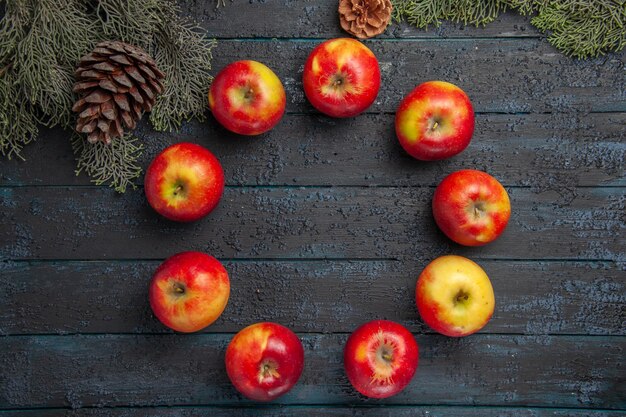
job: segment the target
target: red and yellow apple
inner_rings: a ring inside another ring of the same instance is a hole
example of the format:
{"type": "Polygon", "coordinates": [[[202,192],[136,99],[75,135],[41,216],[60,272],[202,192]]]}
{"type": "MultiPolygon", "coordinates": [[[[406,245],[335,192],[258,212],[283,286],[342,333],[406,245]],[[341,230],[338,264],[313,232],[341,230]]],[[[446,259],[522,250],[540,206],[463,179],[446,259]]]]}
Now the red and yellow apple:
{"type": "Polygon", "coordinates": [[[404,98],[397,109],[395,121],[396,134],[402,147],[414,158],[425,161],[441,160],[455,155],[461,152],[469,145],[474,129],[474,113],[472,105],[468,97],[463,90],[453,84],[442,81],[429,81],[419,85],[404,98]]]}
{"type": "Polygon", "coordinates": [[[448,175],[438,186],[435,191],[432,204],[433,215],[438,226],[449,238],[460,244],[468,246],[481,246],[493,241],[502,234],[508,223],[511,211],[509,196],[503,186],[493,177],[485,172],[474,170],[461,170],[448,175]]]}
{"type": "Polygon", "coordinates": [[[312,105],[321,112],[332,117],[342,118],[354,116],[364,111],[374,102],[380,88],[380,73],[378,61],[372,51],[360,42],[350,38],[339,38],[326,41],[314,48],[310,54],[305,64],[303,76],[303,83],[305,94],[312,105]]]}
{"type": "Polygon", "coordinates": [[[227,348],[225,358],[226,370],[229,378],[236,389],[248,398],[257,401],[271,401],[291,390],[301,376],[304,364],[304,352],[302,344],[297,336],[289,329],[281,325],[270,322],[261,322],[246,327],[234,336],[227,348]]]}
{"type": "Polygon", "coordinates": [[[151,307],[156,317],[166,326],[178,332],[193,332],[203,329],[215,321],[221,314],[225,308],[230,294],[230,284],[227,272],[220,262],[214,258],[204,253],[190,251],[176,254],[168,258],[159,266],[154,274],[149,287],[149,299],[151,307]]]}
{"type": "Polygon", "coordinates": [[[243,135],[258,135],[268,131],[278,124],[284,113],[286,104],[286,95],[281,81],[272,70],[260,62],[248,60],[234,62],[228,65],[219,72],[211,84],[208,95],[209,107],[217,121],[227,129],[235,133],[243,135]]]}
{"type": "Polygon", "coordinates": [[[358,392],[368,397],[377,398],[386,398],[398,394],[409,384],[415,373],[418,365],[418,346],[412,334],[403,326],[395,322],[383,320],[374,320],[363,325],[351,334],[346,344],[344,352],[344,364],[347,376],[350,382],[358,392]]]}
{"type": "Polygon", "coordinates": [[[196,144],[182,142],[171,146],[162,151],[151,163],[146,172],[144,180],[144,189],[149,204],[161,215],[171,220],[185,222],[195,221],[210,213],[217,205],[223,193],[224,187],[224,175],[221,165],[218,160],[210,151],[196,144]]]}
{"type": "Polygon", "coordinates": [[[464,257],[453,255],[446,255],[433,260],[422,272],[418,279],[416,287],[416,303],[419,313],[426,324],[438,333],[453,337],[460,337],[469,335],[478,331],[484,327],[492,316],[495,306],[494,292],[490,281],[484,270],[474,262],[464,257]]]}

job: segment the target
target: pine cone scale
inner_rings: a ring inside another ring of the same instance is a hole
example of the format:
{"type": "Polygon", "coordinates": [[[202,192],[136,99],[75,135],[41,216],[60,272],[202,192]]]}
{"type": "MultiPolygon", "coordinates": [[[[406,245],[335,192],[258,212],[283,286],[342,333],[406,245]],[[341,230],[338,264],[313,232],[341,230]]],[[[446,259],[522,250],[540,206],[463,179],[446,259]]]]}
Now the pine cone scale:
{"type": "Polygon", "coordinates": [[[150,79],[149,82],[153,90],[157,94],[159,94],[163,92],[163,86],[161,83],[154,79],[150,79]]]}
{"type": "Polygon", "coordinates": [[[130,94],[135,101],[140,104],[144,104],[145,102],[144,98],[143,97],[139,92],[137,88],[138,87],[132,86],[129,91],[128,94],[130,94]]]}
{"type": "Polygon", "coordinates": [[[142,77],[137,68],[138,67],[125,67],[124,69],[127,75],[128,75],[138,82],[143,84],[147,81],[142,77]]]}
{"type": "Polygon", "coordinates": [[[123,110],[126,111],[130,111],[130,105],[126,96],[127,95],[121,94],[115,94],[114,96],[114,100],[118,107],[123,110]]]}
{"type": "Polygon", "coordinates": [[[112,55],[114,56],[110,56],[109,59],[119,64],[126,65],[132,65],[133,63],[124,55],[112,55]]]}
{"type": "Polygon", "coordinates": [[[133,84],[131,80],[123,73],[119,73],[121,74],[116,74],[112,75],[113,81],[114,79],[117,83],[129,88],[133,87],[133,84]]]}
{"type": "Polygon", "coordinates": [[[109,79],[102,79],[97,85],[101,88],[105,90],[109,91],[113,93],[117,93],[118,92],[118,88],[116,84],[109,79]]]}
{"type": "Polygon", "coordinates": [[[112,72],[116,70],[117,66],[112,65],[111,63],[105,62],[99,62],[101,63],[94,64],[92,65],[92,69],[94,69],[98,71],[107,72],[112,72]]]}
{"type": "Polygon", "coordinates": [[[88,142],[93,143],[100,141],[109,144],[114,138],[121,137],[126,129],[133,130],[144,113],[151,111],[157,94],[161,93],[164,88],[162,81],[164,74],[157,68],[154,60],[140,48],[117,41],[106,41],[98,44],[92,52],[82,57],[75,72],[76,80],[73,91],[80,96],[71,110],[79,114],[75,131],[88,134],[88,142]]]}
{"type": "Polygon", "coordinates": [[[338,10],[340,18],[340,25],[346,31],[359,38],[363,39],[372,37],[384,32],[391,19],[392,5],[391,0],[340,0],[338,10]]]}

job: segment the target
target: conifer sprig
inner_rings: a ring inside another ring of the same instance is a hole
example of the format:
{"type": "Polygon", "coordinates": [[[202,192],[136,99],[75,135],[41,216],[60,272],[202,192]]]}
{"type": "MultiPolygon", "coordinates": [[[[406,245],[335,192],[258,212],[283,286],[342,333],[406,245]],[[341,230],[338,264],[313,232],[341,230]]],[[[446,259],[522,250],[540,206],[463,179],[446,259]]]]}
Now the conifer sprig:
{"type": "MultiPolygon", "coordinates": [[[[0,86],[0,153],[8,158],[21,157],[20,150],[37,137],[39,123],[49,126],[59,125],[71,131],[76,123],[71,108],[75,100],[72,91],[74,72],[79,59],[93,49],[94,45],[103,40],[119,40],[139,46],[149,52],[166,75],[164,92],[157,100],[149,119],[156,130],[170,130],[178,128],[184,120],[203,117],[206,106],[206,94],[210,84],[211,52],[215,44],[204,36],[193,23],[181,17],[179,8],[173,0],[0,0],[0,86]]],[[[141,173],[137,161],[143,146],[133,137],[129,135],[110,146],[100,144],[90,145],[80,137],[73,136],[72,141],[77,161],[77,172],[86,172],[96,184],[108,183],[123,192],[141,173]]]]}

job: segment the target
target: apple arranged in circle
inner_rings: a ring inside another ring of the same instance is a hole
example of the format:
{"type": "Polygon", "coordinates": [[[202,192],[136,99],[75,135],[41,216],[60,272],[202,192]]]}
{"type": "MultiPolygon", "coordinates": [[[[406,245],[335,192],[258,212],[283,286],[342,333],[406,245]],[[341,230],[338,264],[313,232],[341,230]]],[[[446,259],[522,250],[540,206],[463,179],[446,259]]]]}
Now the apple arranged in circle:
{"type": "Polygon", "coordinates": [[[493,289],[490,281],[484,270],[474,262],[464,257],[453,255],[446,255],[433,260],[423,271],[419,276],[416,287],[416,304],[420,314],[425,323],[434,330],[442,334],[453,337],[467,336],[478,331],[484,327],[492,316],[495,306],[495,299],[493,289]]]}
{"type": "Polygon", "coordinates": [[[367,109],[375,100],[380,88],[380,71],[378,62],[372,51],[360,42],[350,38],[339,38],[326,41],[316,47],[310,54],[305,64],[303,76],[303,83],[305,94],[312,105],[321,112],[332,117],[342,118],[355,116],[367,109]]]}
{"type": "Polygon", "coordinates": [[[485,172],[474,170],[460,170],[449,175],[439,184],[435,191],[432,204],[433,215],[438,226],[449,238],[460,244],[468,246],[481,246],[493,241],[501,235],[508,223],[511,211],[509,196],[503,186],[493,177],[485,172]]]}
{"type": "Polygon", "coordinates": [[[467,95],[458,87],[451,83],[440,81],[430,81],[419,85],[404,98],[397,109],[395,121],[396,134],[402,147],[414,158],[424,161],[429,161],[445,159],[460,153],[469,145],[474,129],[474,113],[472,105],[467,95]]]}
{"type": "Polygon", "coordinates": [[[244,60],[231,63],[220,71],[211,84],[208,95],[209,107],[217,121],[227,129],[235,133],[243,135],[258,135],[268,131],[277,125],[284,113],[286,104],[286,95],[281,81],[272,70],[260,62],[249,60],[244,60]]]}
{"type": "Polygon", "coordinates": [[[351,334],[346,344],[344,352],[344,364],[347,376],[350,382],[358,392],[368,397],[377,398],[386,398],[398,394],[409,384],[415,373],[418,365],[418,346],[412,334],[403,326],[395,322],[384,320],[376,320],[364,324],[351,334]]]}
{"type": "Polygon", "coordinates": [[[178,332],[194,332],[202,329],[214,322],[221,314],[225,308],[230,294],[230,281],[226,270],[218,260],[204,253],[190,251],[176,254],[165,260],[157,269],[152,278],[149,289],[149,299],[151,307],[156,317],[166,326],[178,332]]]}
{"type": "Polygon", "coordinates": [[[257,401],[271,401],[291,390],[301,376],[304,364],[304,352],[302,344],[296,335],[286,327],[272,322],[262,322],[248,326],[235,335],[227,347],[225,361],[228,376],[235,388],[247,398],[257,401]]]}
{"type": "Polygon", "coordinates": [[[183,222],[195,221],[210,213],[217,205],[223,193],[224,187],[224,175],[221,165],[216,157],[209,151],[203,147],[195,144],[183,142],[171,146],[162,151],[151,163],[146,172],[144,183],[145,194],[150,205],[161,215],[171,220],[183,222]]]}

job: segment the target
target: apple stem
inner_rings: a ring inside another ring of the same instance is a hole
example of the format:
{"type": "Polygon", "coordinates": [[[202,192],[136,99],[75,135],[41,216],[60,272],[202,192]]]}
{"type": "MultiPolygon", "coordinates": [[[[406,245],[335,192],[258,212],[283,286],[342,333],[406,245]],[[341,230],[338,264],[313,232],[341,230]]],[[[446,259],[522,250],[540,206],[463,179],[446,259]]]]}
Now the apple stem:
{"type": "Polygon", "coordinates": [[[384,360],[389,362],[392,361],[393,357],[392,355],[386,352],[382,354],[382,357],[384,360]]]}
{"type": "Polygon", "coordinates": [[[176,195],[183,189],[182,185],[178,185],[174,191],[174,195],[176,195]]]}
{"type": "Polygon", "coordinates": [[[271,362],[266,362],[261,365],[261,370],[259,377],[259,379],[260,383],[263,379],[273,377],[273,378],[277,378],[281,377],[277,369],[277,366],[271,362]]]}
{"type": "Polygon", "coordinates": [[[432,131],[435,131],[436,129],[439,125],[439,124],[436,120],[431,128],[432,131]]]}

